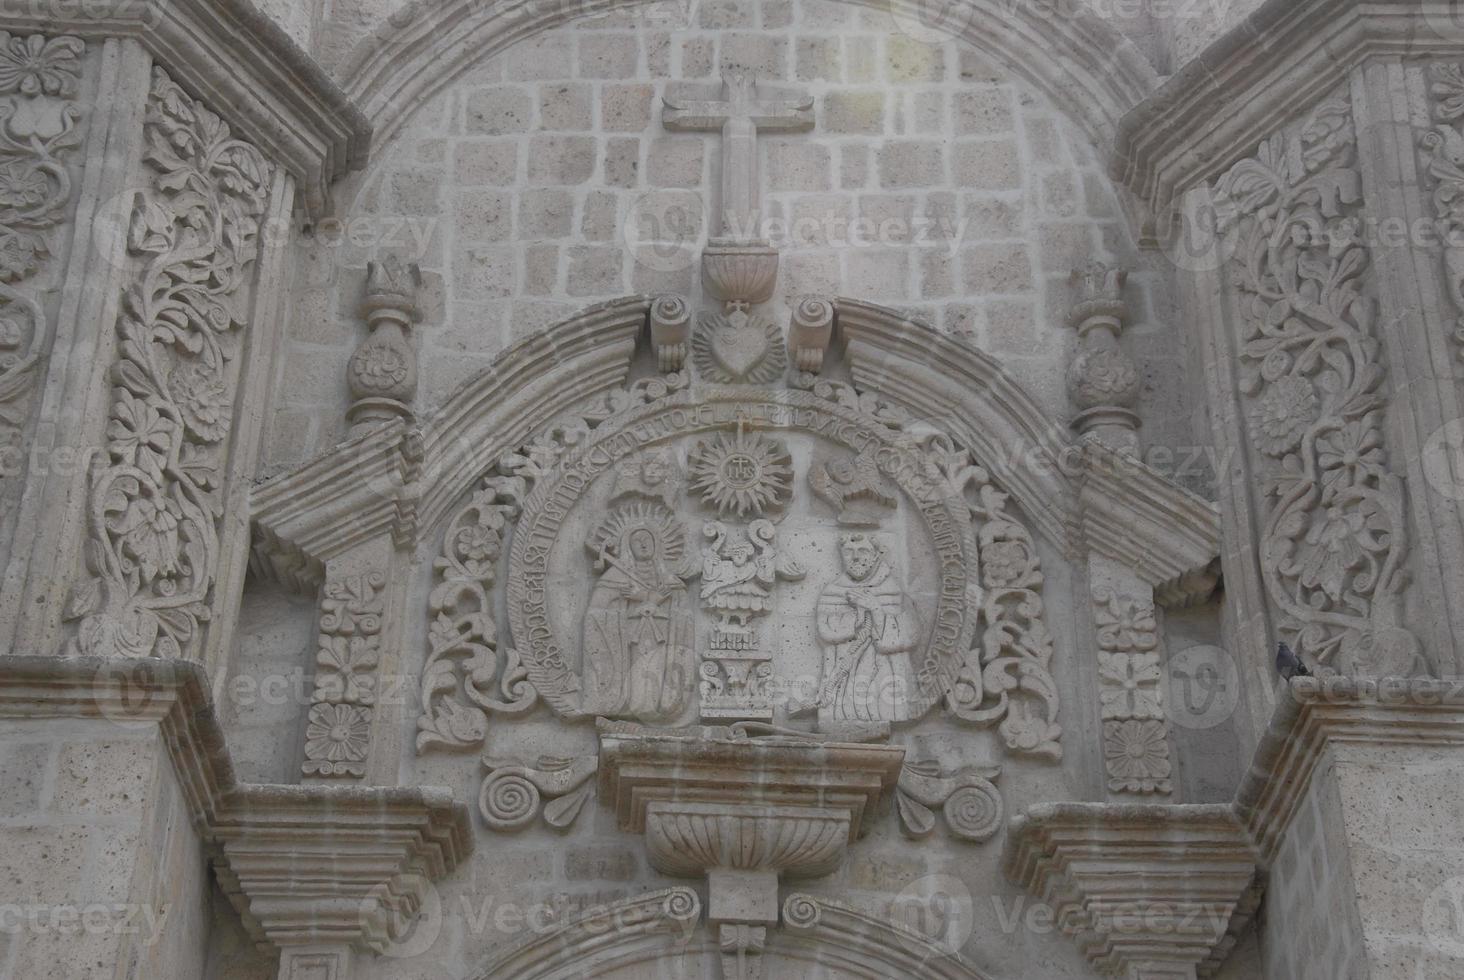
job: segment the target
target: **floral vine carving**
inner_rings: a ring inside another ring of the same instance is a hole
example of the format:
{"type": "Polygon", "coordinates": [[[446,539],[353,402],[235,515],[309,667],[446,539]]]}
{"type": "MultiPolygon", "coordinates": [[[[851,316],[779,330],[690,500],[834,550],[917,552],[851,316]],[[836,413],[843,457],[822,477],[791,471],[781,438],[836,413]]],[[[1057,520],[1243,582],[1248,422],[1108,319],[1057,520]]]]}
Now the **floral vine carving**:
{"type": "Polygon", "coordinates": [[[1294,134],[1277,134],[1262,144],[1256,157],[1238,163],[1219,183],[1220,198],[1232,206],[1223,219],[1239,231],[1232,273],[1241,296],[1243,393],[1248,397],[1251,442],[1265,462],[1268,509],[1263,532],[1261,565],[1267,589],[1280,614],[1281,633],[1308,658],[1347,673],[1408,674],[1420,669],[1418,638],[1400,624],[1407,548],[1401,484],[1387,466],[1382,433],[1384,371],[1375,332],[1375,306],[1363,293],[1369,257],[1354,233],[1361,192],[1350,109],[1345,101],[1328,101],[1294,134]]]}
{"type": "Polygon", "coordinates": [[[307,775],[364,777],[376,694],[384,601],[380,592],[386,581],[383,572],[373,571],[326,583],[322,597],[314,692],[308,717],[303,772],[307,775]]]}
{"type": "Polygon", "coordinates": [[[980,726],[995,724],[1010,750],[1058,760],[1062,755],[1058,691],[1050,670],[1054,643],[1045,622],[1041,588],[1044,580],[1031,534],[1007,512],[1008,495],[996,487],[987,470],[975,464],[968,452],[956,449],[945,436],[936,436],[928,446],[949,481],[952,491],[965,498],[977,530],[981,570],[983,631],[980,650],[975,650],[945,699],[948,710],[958,719],[980,726]]]}
{"type": "MultiPolygon", "coordinates": [[[[485,741],[490,713],[514,715],[529,711],[539,699],[518,651],[500,643],[493,598],[507,533],[535,482],[554,469],[564,455],[583,443],[597,426],[619,413],[658,400],[686,387],[689,379],[684,372],[644,379],[610,394],[582,412],[557,420],[526,445],[503,456],[492,474],[447,524],[442,553],[434,565],[439,580],[429,597],[428,656],[421,679],[422,712],[418,719],[417,749],[472,747],[485,741]]],[[[573,678],[566,665],[564,675],[573,678]]]]}
{"type": "Polygon", "coordinates": [[[421,683],[423,711],[418,720],[417,750],[432,746],[459,747],[480,744],[487,734],[488,712],[518,714],[531,709],[538,699],[516,651],[506,647],[500,657],[497,621],[493,614],[493,597],[506,530],[519,513],[527,482],[517,477],[490,477],[448,524],[443,551],[435,564],[440,581],[429,595],[428,655],[421,683]]]}
{"type": "Polygon", "coordinates": [[[1093,589],[1093,611],[1097,630],[1101,715],[1103,721],[1105,766],[1110,791],[1171,793],[1171,765],[1166,721],[1164,717],[1156,615],[1152,600],[1126,597],[1100,585],[1093,589]]]}
{"type": "Polygon", "coordinates": [[[1442,225],[1442,249],[1446,281],[1457,314],[1452,335],[1457,347],[1456,356],[1464,361],[1464,134],[1458,126],[1464,118],[1464,63],[1436,63],[1429,67],[1430,101],[1435,127],[1423,136],[1421,142],[1426,152],[1428,172],[1434,182],[1433,202],[1436,214],[1442,225]]]}
{"type": "Polygon", "coordinates": [[[184,93],[161,69],[155,69],[144,124],[145,160],[153,172],[152,186],[136,196],[126,244],[141,266],[135,281],[125,290],[116,329],[120,356],[112,368],[113,401],[107,433],[107,467],[95,476],[89,494],[89,535],[84,558],[91,578],[72,595],[67,618],[80,620],[75,645],[85,654],[181,657],[193,650],[210,610],[217,557],[223,474],[239,367],[236,362],[246,310],[245,281],[257,253],[258,222],[266,201],[270,170],[257,149],[235,138],[220,118],[184,93]]]}
{"type": "Polygon", "coordinates": [[[907,411],[892,401],[872,392],[862,392],[845,382],[827,380],[814,373],[802,372],[793,376],[792,387],[809,391],[819,398],[838,404],[845,408],[865,414],[891,428],[898,429],[913,421],[907,411]]]}
{"type": "MultiPolygon", "coordinates": [[[[81,141],[78,123],[81,113],[74,101],[81,74],[85,44],[77,37],[14,36],[0,30],[0,482],[20,471],[16,463],[24,454],[22,442],[47,327],[45,315],[37,300],[19,287],[42,270],[53,251],[52,232],[63,222],[74,195],[66,159],[81,141]]],[[[0,485],[0,515],[7,515],[14,498],[15,488],[0,485]]]]}

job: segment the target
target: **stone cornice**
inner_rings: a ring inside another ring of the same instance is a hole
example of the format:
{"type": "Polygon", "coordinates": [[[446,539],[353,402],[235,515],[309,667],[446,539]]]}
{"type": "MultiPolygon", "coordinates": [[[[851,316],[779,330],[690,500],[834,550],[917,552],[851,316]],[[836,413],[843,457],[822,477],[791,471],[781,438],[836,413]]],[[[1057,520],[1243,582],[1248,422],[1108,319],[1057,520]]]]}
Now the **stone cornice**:
{"type": "Polygon", "coordinates": [[[1134,976],[1131,967],[1140,964],[1164,964],[1180,976],[1186,967],[1207,975],[1220,965],[1254,908],[1258,862],[1246,833],[1230,807],[1222,805],[1170,805],[1059,803],[1037,805],[1012,820],[1003,853],[1005,876],[1050,906],[1055,918],[1101,975],[1134,976]]]}
{"type": "Polygon", "coordinates": [[[0,29],[74,35],[93,41],[122,37],[136,38],[168,71],[172,77],[228,122],[238,134],[294,176],[310,215],[319,216],[326,208],[330,181],[363,165],[370,147],[371,127],[364,114],[308,53],[299,48],[284,30],[246,0],[92,0],[75,4],[34,3],[29,0],[0,0],[0,29]]]}
{"type": "Polygon", "coordinates": [[[1455,681],[1427,679],[1361,679],[1338,676],[1296,678],[1289,682],[1288,695],[1280,700],[1235,799],[1235,812],[1255,841],[1263,861],[1269,863],[1309,787],[1314,772],[1328,761],[1330,748],[1342,743],[1420,747],[1464,747],[1464,686],[1455,681]]]}
{"type": "Polygon", "coordinates": [[[917,420],[947,431],[964,444],[1050,540],[1074,555],[1091,550],[1130,567],[1158,589],[1188,595],[1176,582],[1206,568],[1218,554],[1221,532],[1218,508],[1169,480],[1138,459],[1123,455],[1093,439],[1072,444],[1019,384],[989,354],[935,333],[885,308],[853,300],[836,300],[839,328],[847,342],[856,387],[878,393],[908,411],[917,420]]]}
{"type": "Polygon", "coordinates": [[[1221,535],[1221,516],[1218,506],[1177,485],[1138,459],[1115,450],[1091,436],[1080,442],[1083,468],[1074,481],[1078,484],[1077,533],[1087,548],[1132,569],[1156,591],[1156,598],[1164,604],[1181,606],[1206,599],[1218,579],[1203,572],[1217,556],[1221,535]]]}
{"type": "Polygon", "coordinates": [[[535,427],[565,413],[567,407],[596,398],[626,383],[636,338],[644,328],[651,300],[640,295],[590,308],[574,317],[526,338],[498,354],[490,368],[460,385],[432,415],[413,427],[396,420],[345,442],[317,458],[269,478],[256,488],[250,502],[254,536],[253,568],[286,584],[311,587],[319,581],[316,568],[364,541],[389,532],[409,516],[413,528],[435,526],[468,484],[490,469],[498,457],[532,437],[535,427]]]}
{"type": "Polygon", "coordinates": [[[1457,57],[1461,38],[1442,36],[1433,26],[1451,22],[1450,4],[1441,0],[1270,0],[1209,46],[1123,117],[1118,128],[1110,165],[1111,175],[1145,203],[1165,234],[1176,200],[1192,187],[1222,174],[1288,121],[1297,118],[1348,79],[1350,72],[1367,58],[1380,55],[1457,57]]]}
{"type": "Polygon", "coordinates": [[[0,719],[97,719],[126,731],[156,727],[221,882],[256,942],[278,944],[345,943],[365,949],[381,947],[415,917],[426,882],[447,875],[471,850],[473,843],[466,804],[454,801],[447,790],[429,787],[360,787],[241,784],[230,759],[201,664],[176,660],[0,656],[0,719]],[[299,853],[317,854],[319,860],[302,865],[299,853]]]}

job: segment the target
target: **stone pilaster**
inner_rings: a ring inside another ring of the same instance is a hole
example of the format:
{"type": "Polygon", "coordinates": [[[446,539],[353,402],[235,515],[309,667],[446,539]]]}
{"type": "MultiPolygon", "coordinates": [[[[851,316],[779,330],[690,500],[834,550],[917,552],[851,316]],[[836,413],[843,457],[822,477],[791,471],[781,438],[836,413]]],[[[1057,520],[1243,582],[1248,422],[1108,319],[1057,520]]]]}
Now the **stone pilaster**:
{"type": "Polygon", "coordinates": [[[1235,811],[1255,843],[1269,882],[1259,918],[1265,975],[1304,978],[1363,976],[1381,980],[1457,975],[1464,967],[1464,848],[1458,839],[1458,784],[1464,773],[1464,698],[1453,683],[1425,679],[1386,681],[1296,678],[1276,711],[1237,796],[1235,811]]]}
{"type": "Polygon", "coordinates": [[[5,49],[33,66],[15,117],[35,129],[33,179],[47,207],[0,217],[16,243],[13,261],[46,253],[59,300],[48,310],[8,286],[9,329],[25,352],[0,381],[28,401],[15,414],[21,434],[15,457],[36,463],[3,478],[10,526],[27,528],[24,545],[9,550],[0,587],[0,646],[27,651],[187,658],[217,663],[231,627],[248,552],[247,491],[253,477],[277,338],[284,320],[284,260],[297,198],[317,215],[325,205],[324,186],[364,151],[365,120],[276,27],[245,4],[183,2],[165,5],[120,5],[106,17],[4,15],[5,49]],[[29,416],[46,422],[27,431],[29,416]]]}

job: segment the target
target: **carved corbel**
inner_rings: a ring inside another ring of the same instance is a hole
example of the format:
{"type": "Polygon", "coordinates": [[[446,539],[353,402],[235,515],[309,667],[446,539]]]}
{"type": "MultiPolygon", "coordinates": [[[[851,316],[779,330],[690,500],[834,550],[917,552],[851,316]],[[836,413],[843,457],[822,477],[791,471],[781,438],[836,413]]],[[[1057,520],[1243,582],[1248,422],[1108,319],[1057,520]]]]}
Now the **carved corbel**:
{"type": "Polygon", "coordinates": [[[598,770],[598,758],[594,756],[573,759],[544,756],[533,767],[500,760],[485,759],[483,764],[487,772],[480,791],[479,810],[486,824],[495,831],[512,832],[525,828],[542,812],[544,823],[557,830],[565,830],[574,823],[594,790],[591,779],[598,770]]]}
{"type": "Polygon", "coordinates": [[[354,400],[347,414],[354,433],[396,418],[410,418],[412,401],[417,389],[417,356],[410,332],[419,315],[418,300],[422,278],[417,264],[403,264],[395,255],[388,255],[383,261],[368,264],[367,293],[362,309],[370,331],[368,337],[355,351],[348,366],[348,383],[354,400]]]}
{"type": "Polygon", "coordinates": [[[925,839],[933,833],[935,825],[935,810],[940,808],[952,835],[963,840],[982,843],[994,836],[1000,828],[1004,817],[1004,802],[993,782],[1001,772],[999,767],[967,767],[953,773],[942,773],[935,762],[907,763],[901,771],[896,792],[897,810],[902,832],[911,839],[925,839]]]}
{"type": "Polygon", "coordinates": [[[679,371],[685,363],[691,331],[691,308],[683,298],[672,295],[657,297],[649,311],[652,344],[656,353],[659,370],[668,373],[679,371]]]}
{"type": "Polygon", "coordinates": [[[1069,325],[1078,330],[1078,349],[1066,374],[1070,399],[1079,411],[1070,424],[1079,435],[1091,433],[1117,448],[1136,447],[1140,421],[1133,409],[1139,395],[1139,377],[1135,363],[1118,343],[1129,311],[1121,295],[1128,275],[1125,271],[1094,263],[1085,270],[1073,272],[1072,279],[1078,296],[1069,316],[1069,325]]]}
{"type": "Polygon", "coordinates": [[[798,371],[813,373],[819,372],[832,338],[835,319],[835,309],[832,303],[819,297],[806,297],[792,310],[788,343],[789,354],[798,371]]]}

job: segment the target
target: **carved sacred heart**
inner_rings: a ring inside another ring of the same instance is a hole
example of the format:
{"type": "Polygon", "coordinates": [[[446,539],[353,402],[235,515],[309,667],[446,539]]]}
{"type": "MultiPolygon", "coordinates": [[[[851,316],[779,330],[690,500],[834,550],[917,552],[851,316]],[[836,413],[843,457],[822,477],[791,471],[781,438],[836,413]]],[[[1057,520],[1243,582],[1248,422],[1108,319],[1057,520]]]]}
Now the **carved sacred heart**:
{"type": "Polygon", "coordinates": [[[767,355],[769,344],[768,332],[760,325],[751,321],[747,313],[739,310],[725,317],[718,316],[713,319],[711,338],[711,349],[718,363],[732,376],[738,378],[746,376],[767,355]]]}

